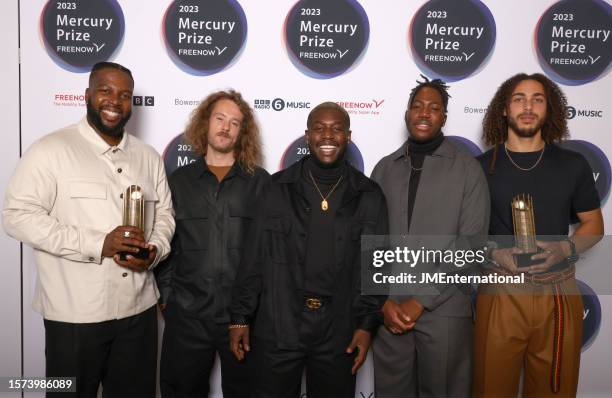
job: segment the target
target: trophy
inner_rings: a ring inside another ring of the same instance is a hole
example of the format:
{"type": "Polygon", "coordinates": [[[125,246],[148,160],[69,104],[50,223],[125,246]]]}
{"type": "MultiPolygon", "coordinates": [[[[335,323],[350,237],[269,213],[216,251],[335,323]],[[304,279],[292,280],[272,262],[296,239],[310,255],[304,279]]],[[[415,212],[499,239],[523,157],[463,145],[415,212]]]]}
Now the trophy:
{"type": "MultiPolygon", "coordinates": [[[[125,190],[123,197],[124,201],[123,212],[123,226],[130,226],[138,228],[144,231],[144,213],[145,207],[144,194],[140,186],[132,185],[125,190]]],[[[149,255],[149,249],[145,248],[140,248],[138,253],[124,252],[120,252],[119,254],[122,261],[126,260],[128,254],[140,259],[147,259],[149,255]]]]}
{"type": "Polygon", "coordinates": [[[523,251],[524,253],[514,254],[515,263],[519,268],[541,263],[545,261],[544,259],[531,260],[531,256],[539,252],[540,250],[537,245],[536,240],[533,199],[529,194],[519,194],[513,198],[511,202],[512,216],[515,239],[515,246],[523,251]]]}

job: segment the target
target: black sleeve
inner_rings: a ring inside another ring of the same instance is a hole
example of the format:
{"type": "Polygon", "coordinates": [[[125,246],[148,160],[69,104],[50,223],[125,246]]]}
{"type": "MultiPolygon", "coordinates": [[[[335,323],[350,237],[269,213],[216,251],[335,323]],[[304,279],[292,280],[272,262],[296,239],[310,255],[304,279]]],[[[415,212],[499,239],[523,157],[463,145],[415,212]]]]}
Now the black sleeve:
{"type": "Polygon", "coordinates": [[[572,196],[572,208],[574,212],[579,213],[594,210],[600,207],[600,201],[598,192],[596,188],[592,169],[584,157],[579,154],[578,156],[576,168],[578,171],[576,177],[575,187],[572,196]]]}
{"type": "Polygon", "coordinates": [[[250,324],[256,312],[262,287],[262,276],[261,271],[263,259],[263,233],[264,229],[266,192],[268,188],[268,184],[264,184],[261,190],[262,193],[256,201],[255,212],[256,216],[249,229],[242,258],[232,290],[230,308],[231,324],[250,324]]]}
{"type": "MultiPolygon", "coordinates": [[[[381,310],[388,296],[386,295],[368,295],[362,294],[362,283],[361,278],[363,274],[361,268],[363,264],[358,264],[358,272],[356,272],[357,278],[356,294],[354,302],[354,308],[356,329],[361,329],[366,330],[373,334],[383,322],[383,318],[381,310]]],[[[377,186],[378,209],[374,231],[374,235],[387,236],[389,232],[388,210],[384,196],[381,189],[377,186]]],[[[361,262],[361,252],[358,257],[361,262]]]]}
{"type": "MultiPolygon", "coordinates": [[[[180,257],[180,245],[178,235],[179,234],[175,233],[171,242],[171,250],[167,258],[153,269],[157,285],[160,292],[159,304],[167,304],[169,298],[172,294],[172,285],[173,271],[176,263],[180,257]]],[[[178,207],[175,182],[174,174],[169,179],[169,186],[171,191],[174,213],[176,216],[176,210],[178,207]]]]}

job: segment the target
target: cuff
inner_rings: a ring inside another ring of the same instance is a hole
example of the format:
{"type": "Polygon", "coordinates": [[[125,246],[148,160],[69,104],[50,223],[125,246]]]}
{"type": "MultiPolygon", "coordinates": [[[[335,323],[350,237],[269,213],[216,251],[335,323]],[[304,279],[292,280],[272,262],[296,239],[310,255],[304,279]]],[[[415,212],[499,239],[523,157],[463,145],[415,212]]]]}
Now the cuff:
{"type": "Polygon", "coordinates": [[[367,331],[374,335],[381,324],[383,324],[383,320],[382,311],[377,313],[371,314],[360,317],[357,321],[356,329],[362,329],[367,331]]]}
{"type": "Polygon", "coordinates": [[[230,319],[230,324],[237,325],[247,325],[250,323],[248,317],[238,314],[232,314],[230,319]]]}
{"type": "Polygon", "coordinates": [[[102,261],[102,250],[107,233],[90,229],[79,229],[79,244],[81,249],[82,261],[87,262],[92,262],[100,265],[102,261]]]}

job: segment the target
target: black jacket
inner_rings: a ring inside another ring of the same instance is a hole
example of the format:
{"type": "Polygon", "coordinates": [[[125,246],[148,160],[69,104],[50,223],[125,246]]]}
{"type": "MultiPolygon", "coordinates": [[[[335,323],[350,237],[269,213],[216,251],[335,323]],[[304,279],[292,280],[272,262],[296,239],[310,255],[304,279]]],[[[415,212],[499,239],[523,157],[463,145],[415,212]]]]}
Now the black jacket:
{"type": "MultiPolygon", "coordinates": [[[[300,179],[305,158],[287,169],[273,175],[265,187],[258,201],[257,215],[248,240],[243,261],[233,289],[231,309],[232,323],[250,323],[252,332],[258,338],[276,341],[278,348],[298,349],[300,315],[304,305],[303,293],[305,253],[308,236],[309,205],[303,194],[300,179]]],[[[361,235],[370,234],[386,235],[388,228],[387,210],[384,196],[379,186],[348,164],[348,183],[340,207],[337,211],[334,224],[336,285],[330,303],[334,316],[334,348],[341,352],[349,345],[354,330],[358,328],[374,332],[382,319],[380,311],[386,297],[361,295],[361,235]]]]}
{"type": "Polygon", "coordinates": [[[176,230],[172,243],[172,250],[168,258],[155,269],[158,286],[162,296],[161,302],[173,306],[177,306],[180,312],[190,316],[222,323],[229,321],[230,292],[240,263],[247,230],[253,218],[255,200],[269,176],[265,170],[257,168],[252,176],[235,163],[220,183],[216,177],[208,168],[202,157],[196,162],[178,169],[169,177],[169,185],[171,190],[176,222],[176,230]]]}

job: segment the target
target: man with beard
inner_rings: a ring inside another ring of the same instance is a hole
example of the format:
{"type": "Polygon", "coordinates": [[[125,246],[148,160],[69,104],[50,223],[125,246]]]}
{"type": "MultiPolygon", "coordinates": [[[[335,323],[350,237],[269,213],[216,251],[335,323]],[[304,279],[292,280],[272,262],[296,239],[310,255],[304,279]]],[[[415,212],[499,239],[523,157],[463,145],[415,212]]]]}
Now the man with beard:
{"type": "Polygon", "coordinates": [[[580,294],[574,278],[576,256],[595,244],[603,233],[603,222],[591,168],[581,154],[560,148],[556,143],[567,137],[566,98],[557,85],[541,74],[518,74],[504,82],[496,92],[483,121],[484,138],[493,148],[478,158],[488,178],[492,207],[489,234],[498,241],[499,247],[489,251],[492,268],[486,272],[510,275],[525,274],[526,283],[522,285],[482,285],[479,290],[476,313],[474,395],[478,397],[517,397],[520,375],[524,371],[522,396],[556,397],[576,396],[580,358],[583,308],[580,294]],[[514,246],[511,201],[519,194],[531,194],[535,216],[535,226],[540,252],[530,257],[541,262],[519,268],[513,255],[521,251],[514,246]],[[579,222],[572,236],[568,238],[570,214],[576,215],[579,222]]]}
{"type": "Polygon", "coordinates": [[[3,225],[8,234],[33,247],[37,266],[37,284],[33,306],[44,318],[45,336],[46,377],[76,377],[76,389],[79,397],[96,397],[101,382],[104,397],[154,396],[157,353],[157,290],[151,269],[168,254],[174,229],[171,200],[163,163],[157,151],[123,130],[130,116],[134,82],[130,71],[119,64],[103,62],[93,66],[86,91],[87,115],[81,121],[42,138],[33,144],[23,156],[8,186],[3,213],[3,225]],[[121,226],[124,191],[132,185],[140,186],[145,200],[145,229],[121,226]],[[138,256],[142,249],[148,249],[148,256],[138,256]]]}
{"type": "Polygon", "coordinates": [[[346,148],[351,136],[349,114],[334,102],[326,102],[314,107],[307,119],[306,141],[311,154],[285,170],[275,174],[264,188],[257,207],[257,215],[232,294],[230,334],[231,349],[239,360],[248,357],[252,365],[253,388],[251,397],[299,397],[302,373],[306,369],[307,395],[312,398],[353,398],[355,393],[355,374],[366,358],[372,334],[377,329],[382,301],[377,297],[361,295],[360,262],[361,235],[387,234],[387,213],[384,197],[378,185],[351,166],[345,159],[346,148]]]}
{"type": "MultiPolygon", "coordinates": [[[[470,155],[458,149],[446,139],[441,129],[445,124],[449,97],[445,83],[438,79],[430,81],[426,77],[412,90],[405,115],[405,122],[409,133],[408,140],[397,150],[380,161],[372,173],[372,178],[380,184],[386,197],[389,209],[390,235],[412,236],[406,245],[412,245],[423,240],[426,249],[444,249],[457,246],[462,239],[484,237],[488,226],[489,200],[485,177],[476,160],[470,155]]],[[[472,326],[471,288],[466,285],[447,284],[436,286],[420,286],[391,295],[383,307],[385,326],[381,326],[373,345],[376,398],[411,397],[469,397],[471,390],[472,358],[472,326]]],[[[431,265],[423,262],[410,269],[425,272],[456,272],[461,269],[454,266],[431,265]]]]}
{"type": "Polygon", "coordinates": [[[170,257],[156,269],[158,285],[162,294],[162,304],[165,323],[161,361],[161,391],[163,397],[207,397],[209,392],[209,379],[217,352],[221,361],[222,388],[224,397],[246,398],[249,393],[246,365],[239,363],[230,351],[228,335],[230,294],[241,258],[249,225],[254,215],[254,203],[269,175],[259,165],[261,161],[261,147],[258,128],[252,110],[239,93],[234,91],[220,91],[207,96],[195,110],[185,133],[187,139],[201,155],[196,161],[175,171],[169,178],[177,224],[170,257]]]}

